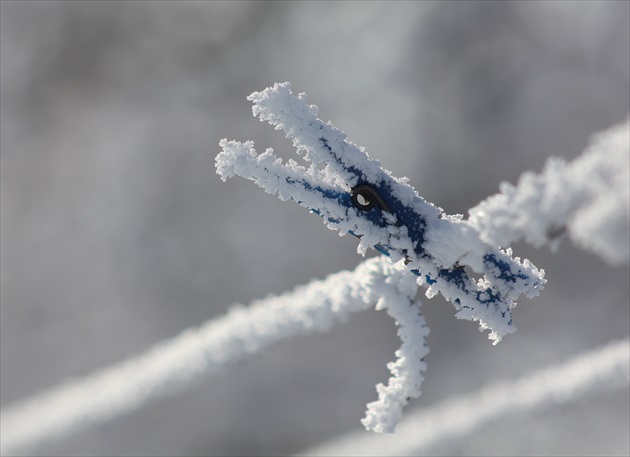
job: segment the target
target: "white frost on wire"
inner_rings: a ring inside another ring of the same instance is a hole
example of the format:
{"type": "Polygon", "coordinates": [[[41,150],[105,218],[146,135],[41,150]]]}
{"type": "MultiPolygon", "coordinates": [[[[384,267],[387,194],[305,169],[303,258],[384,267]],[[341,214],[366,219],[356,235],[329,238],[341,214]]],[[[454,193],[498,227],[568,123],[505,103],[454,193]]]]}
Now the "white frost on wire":
{"type": "Polygon", "coordinates": [[[448,440],[469,435],[476,430],[499,419],[519,414],[532,413],[561,404],[576,401],[585,396],[625,388],[630,385],[630,340],[626,338],[576,356],[566,362],[528,374],[517,380],[505,381],[490,385],[475,393],[447,400],[431,408],[409,413],[401,423],[395,436],[373,435],[357,432],[338,438],[315,448],[303,451],[300,455],[309,456],[380,455],[418,455],[431,449],[432,445],[448,440]]]}
{"type": "Polygon", "coordinates": [[[123,362],[34,397],[1,411],[0,454],[6,455],[36,444],[41,441],[71,433],[92,423],[99,423],[138,408],[150,400],[186,386],[203,375],[215,373],[229,363],[262,350],[274,343],[302,334],[326,331],[353,313],[367,309],[377,303],[395,317],[405,317],[400,332],[403,344],[396,363],[391,366],[393,374],[388,392],[380,394],[381,411],[371,409],[367,416],[370,422],[391,429],[400,416],[401,396],[418,396],[424,365],[421,359],[428,351],[423,340],[428,331],[412,302],[416,287],[415,278],[402,264],[394,265],[385,257],[366,260],[352,272],[344,271],[331,275],[327,279],[300,286],[285,294],[252,302],[249,307],[235,306],[224,316],[188,330],[176,337],[158,344],[145,353],[123,362]]]}
{"type": "MultiPolygon", "coordinates": [[[[225,178],[238,173],[257,181],[267,191],[317,209],[331,228],[361,236],[360,252],[375,244],[385,246],[395,263],[383,257],[367,260],[353,272],[340,272],[282,295],[253,302],[249,307],[235,306],[224,316],[187,331],[150,349],[144,354],[32,398],[0,412],[0,452],[4,455],[135,409],[152,399],[182,388],[204,375],[219,371],[231,362],[296,335],[327,330],[351,314],[375,305],[396,319],[402,344],[389,368],[393,375],[386,385],[377,385],[379,399],[369,405],[362,425],[377,432],[394,432],[408,400],[420,395],[428,330],[414,298],[417,278],[408,269],[420,269],[419,284],[429,275],[439,279],[440,270],[453,268],[453,262],[468,266],[485,277],[462,288],[445,280],[432,284],[426,294],[440,293],[457,305],[458,317],[480,321],[482,329],[489,328],[495,342],[512,331],[511,310],[517,295],[535,296],[544,285],[543,272],[526,261],[511,257],[511,250],[497,251],[485,244],[504,246],[520,238],[536,245],[549,243],[557,232],[565,229],[578,245],[594,250],[611,263],[628,263],[628,123],[599,135],[584,156],[569,164],[559,161],[550,162],[542,176],[526,174],[517,187],[503,185],[501,193],[474,208],[468,221],[441,213],[441,209],[421,199],[404,179],[394,178],[340,132],[316,118],[316,107],[305,104],[303,94],[293,98],[287,84],[268,89],[266,95],[279,92],[283,116],[304,115],[294,127],[265,109],[265,92],[250,96],[256,105],[253,113],[288,130],[298,148],[313,162],[308,170],[291,160],[285,166],[269,150],[258,156],[250,143],[220,142],[224,150],[217,158],[217,171],[225,178]],[[415,247],[410,243],[407,229],[386,212],[381,215],[387,224],[371,223],[348,204],[348,192],[359,177],[388,186],[397,200],[422,218],[426,236],[425,251],[415,258],[409,258],[415,247]],[[504,270],[481,261],[490,253],[518,274],[509,281],[502,277],[504,270]],[[483,291],[498,290],[506,299],[491,307],[483,300],[483,291]],[[300,133],[300,123],[305,119],[318,127],[318,134],[300,133]],[[318,167],[327,154],[331,156],[323,169],[318,167]],[[333,149],[344,153],[335,157],[333,149]]],[[[616,382],[619,369],[628,385],[628,339],[619,344],[516,382],[491,387],[474,398],[451,402],[427,416],[419,416],[397,431],[407,437],[422,432],[413,445],[460,433],[517,409],[525,411],[553,401],[568,401],[575,396],[616,382]]],[[[412,448],[388,449],[386,453],[404,454],[412,448]]]]}
{"type": "Polygon", "coordinates": [[[559,240],[559,235],[566,233],[575,244],[596,254],[609,263],[615,265],[629,264],[630,258],[630,117],[627,121],[595,135],[589,146],[582,155],[569,163],[559,158],[549,159],[542,174],[524,173],[516,186],[506,183],[501,184],[500,193],[489,198],[470,210],[470,222],[485,241],[507,246],[521,239],[537,247],[548,244],[553,248],[559,240]]]}
{"type": "Polygon", "coordinates": [[[420,302],[412,300],[417,292],[417,288],[414,276],[400,262],[385,281],[390,287],[382,288],[382,292],[376,306],[377,309],[386,309],[389,315],[395,320],[402,343],[401,348],[396,351],[397,361],[388,363],[388,368],[393,374],[387,385],[380,384],[376,386],[379,396],[378,400],[369,404],[365,418],[361,421],[365,428],[380,433],[393,433],[402,417],[402,410],[411,398],[418,398],[421,394],[421,385],[424,378],[422,374],[426,369],[424,358],[429,352],[429,347],[425,344],[429,331],[425,319],[420,313],[420,302]]]}

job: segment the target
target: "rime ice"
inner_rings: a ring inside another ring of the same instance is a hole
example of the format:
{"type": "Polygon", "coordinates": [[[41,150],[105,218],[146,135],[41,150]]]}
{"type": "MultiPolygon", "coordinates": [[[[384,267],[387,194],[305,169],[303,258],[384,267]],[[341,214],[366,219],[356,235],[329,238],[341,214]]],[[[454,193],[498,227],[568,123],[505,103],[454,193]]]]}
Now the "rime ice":
{"type": "Polygon", "coordinates": [[[628,264],[630,257],[630,119],[592,137],[590,145],[582,155],[569,163],[557,158],[548,159],[543,174],[523,173],[516,187],[504,182],[501,186],[501,193],[489,198],[470,210],[470,222],[484,240],[501,245],[507,245],[521,239],[537,247],[548,244],[553,248],[565,231],[574,243],[595,253],[612,265],[628,264]]]}
{"type": "Polygon", "coordinates": [[[419,303],[411,303],[417,288],[414,277],[404,266],[393,264],[383,256],[364,261],[353,271],[340,271],[323,280],[315,280],[283,294],[255,301],[248,306],[234,305],[227,314],[192,328],[169,340],[162,341],[145,353],[54,389],[2,410],[1,421],[0,454],[7,455],[46,439],[75,431],[92,423],[103,422],[112,417],[137,408],[152,399],[182,388],[201,376],[219,372],[229,364],[251,354],[262,351],[275,343],[300,335],[326,331],[346,320],[349,315],[378,305],[399,321],[402,348],[397,353],[397,361],[389,365],[392,375],[386,390],[379,395],[379,409],[392,412],[376,418],[372,406],[366,417],[375,424],[374,428],[394,429],[407,397],[418,397],[425,367],[422,357],[429,352],[424,340],[429,331],[419,313],[419,303]]]}
{"type": "Polygon", "coordinates": [[[253,114],[284,132],[305,160],[305,167],[292,160],[285,164],[268,149],[258,156],[252,142],[221,141],[222,152],[216,157],[216,169],[223,179],[237,175],[253,180],[268,193],[275,194],[282,200],[293,200],[322,217],[326,225],[344,235],[349,233],[360,238],[358,252],[364,255],[368,248],[376,249],[396,262],[404,259],[408,269],[416,274],[418,284],[428,284],[427,297],[440,293],[455,306],[458,318],[478,321],[482,330],[490,330],[489,336],[495,344],[505,335],[515,331],[512,319],[512,309],[521,295],[536,296],[545,284],[544,273],[526,260],[513,258],[509,249],[502,250],[482,239],[474,228],[459,216],[448,216],[438,207],[420,197],[404,178],[395,178],[361,148],[349,141],[343,132],[317,118],[317,106],[307,104],[305,94],[293,95],[288,82],[251,94],[248,98],[253,104],[253,114]],[[379,204],[368,211],[356,206],[350,196],[358,185],[367,186],[375,192],[379,204]]]}
{"type": "Polygon", "coordinates": [[[286,165],[269,149],[258,155],[252,141],[244,142],[221,140],[222,151],[216,158],[216,170],[223,180],[236,175],[252,180],[267,192],[276,195],[282,200],[292,200],[320,216],[329,228],[359,238],[358,253],[363,254],[372,247],[393,260],[384,276],[372,277],[368,286],[361,293],[368,296],[395,319],[403,346],[396,352],[397,360],[387,365],[393,375],[387,384],[377,384],[378,400],[368,405],[363,424],[369,431],[393,433],[402,416],[402,410],[409,400],[419,396],[425,368],[424,358],[428,351],[425,340],[429,330],[413,299],[418,285],[427,284],[427,298],[440,293],[455,306],[458,318],[479,321],[481,330],[490,330],[489,336],[495,344],[505,335],[513,332],[512,309],[521,295],[532,297],[538,294],[544,285],[544,273],[528,261],[513,257],[510,249],[502,250],[482,239],[474,228],[460,216],[448,216],[438,207],[420,197],[404,178],[395,178],[361,148],[350,142],[344,133],[318,118],[318,107],[306,103],[306,94],[293,95],[288,82],[251,94],[248,98],[253,104],[253,114],[286,134],[304,160],[304,166],[291,159],[286,165]]]}

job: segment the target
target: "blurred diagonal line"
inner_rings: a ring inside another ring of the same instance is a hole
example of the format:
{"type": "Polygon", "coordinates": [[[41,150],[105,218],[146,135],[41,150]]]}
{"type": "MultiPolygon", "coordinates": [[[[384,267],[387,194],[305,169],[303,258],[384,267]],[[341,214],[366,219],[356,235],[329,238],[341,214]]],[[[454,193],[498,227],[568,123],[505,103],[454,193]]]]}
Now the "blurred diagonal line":
{"type": "Polygon", "coordinates": [[[520,414],[525,414],[575,400],[594,393],[629,387],[630,381],[630,339],[611,342],[603,347],[578,355],[566,362],[531,373],[513,381],[505,381],[490,385],[475,393],[448,400],[429,409],[410,413],[403,419],[395,435],[380,435],[355,432],[298,454],[303,456],[380,455],[415,455],[446,439],[465,436],[482,427],[503,417],[520,414]]]}
{"type": "Polygon", "coordinates": [[[198,327],[189,329],[172,339],[159,343],[145,353],[33,397],[0,412],[0,454],[6,455],[36,444],[43,440],[67,434],[93,423],[101,422],[140,407],[151,399],[185,387],[200,376],[217,372],[229,363],[296,335],[325,331],[344,320],[349,314],[367,309],[377,303],[379,284],[386,288],[387,270],[392,264],[385,257],[380,256],[363,262],[353,271],[343,271],[298,287],[287,293],[252,302],[250,306],[235,306],[225,316],[208,321],[198,327]]]}
{"type": "Polygon", "coordinates": [[[469,211],[471,224],[486,242],[503,246],[508,246],[521,239],[536,247],[548,245],[554,250],[564,233],[579,247],[595,254],[611,265],[627,265],[630,261],[630,146],[630,116],[624,121],[592,136],[589,145],[581,155],[569,163],[555,156],[547,160],[544,171],[540,174],[526,172],[522,174],[516,187],[506,183],[501,184],[501,192],[488,198],[469,211]]]}

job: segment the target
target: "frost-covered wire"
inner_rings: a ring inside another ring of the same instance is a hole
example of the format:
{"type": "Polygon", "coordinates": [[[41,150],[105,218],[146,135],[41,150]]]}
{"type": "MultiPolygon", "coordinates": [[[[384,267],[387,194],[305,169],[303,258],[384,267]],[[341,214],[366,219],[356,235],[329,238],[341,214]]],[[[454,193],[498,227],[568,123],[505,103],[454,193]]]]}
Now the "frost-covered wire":
{"type": "Polygon", "coordinates": [[[630,340],[627,338],[576,356],[566,362],[534,372],[512,381],[505,381],[490,385],[477,392],[457,398],[451,398],[432,408],[409,413],[401,423],[395,436],[367,434],[356,432],[336,439],[315,448],[303,451],[300,455],[309,456],[376,455],[417,455],[442,441],[465,436],[482,427],[501,418],[518,414],[531,413],[560,404],[570,402],[591,394],[629,387],[630,381],[630,340]]]}
{"type": "MultiPolygon", "coordinates": [[[[395,361],[388,365],[393,375],[387,385],[378,385],[379,400],[368,405],[364,427],[379,432],[392,432],[408,399],[420,395],[428,330],[414,300],[417,283],[429,282],[428,296],[439,292],[456,305],[460,318],[480,321],[482,328],[491,328],[494,341],[514,331],[510,313],[517,295],[535,296],[544,284],[543,273],[528,262],[511,257],[511,250],[487,250],[483,242],[504,246],[520,238],[536,245],[548,243],[558,231],[566,230],[575,242],[594,251],[612,263],[628,263],[628,123],[601,134],[584,156],[571,163],[550,162],[542,176],[526,174],[516,188],[504,184],[501,193],[472,209],[470,221],[442,214],[440,209],[420,199],[405,180],[392,178],[374,161],[359,166],[333,154],[333,149],[351,148],[357,158],[364,152],[347,141],[331,126],[309,118],[319,131],[311,137],[291,131],[298,148],[308,148],[307,140],[311,141],[311,153],[332,154],[337,162],[329,162],[328,177],[314,165],[307,171],[292,161],[283,166],[269,151],[257,157],[252,144],[222,141],[224,151],[217,160],[218,172],[224,177],[240,173],[263,183],[266,190],[311,206],[307,199],[318,198],[315,206],[328,224],[362,237],[361,246],[380,247],[399,263],[386,258],[369,259],[352,272],[341,272],[279,296],[253,302],[249,307],[235,306],[225,315],[161,343],[141,355],[22,402],[1,412],[0,453],[5,454],[136,409],[151,399],[186,386],[203,375],[215,373],[231,362],[295,335],[327,330],[350,314],[378,304],[397,321],[402,344],[395,361]],[[364,179],[379,166],[381,183],[395,198],[387,204],[401,204],[400,217],[421,215],[420,223],[408,223],[425,242],[411,244],[409,230],[387,211],[376,212],[376,217],[364,218],[351,206],[349,189],[357,180],[340,178],[344,169],[364,179]],[[475,284],[460,266],[465,265],[486,275],[475,284]],[[249,174],[256,168],[266,173],[249,174]]],[[[566,401],[576,395],[618,381],[616,374],[621,369],[628,384],[628,339],[617,345],[516,382],[489,388],[476,397],[451,402],[429,414],[418,416],[399,429],[404,434],[417,433],[416,426],[423,430],[422,441],[388,453],[402,454],[446,435],[462,433],[513,410],[527,410],[555,401],[566,401]]],[[[287,99],[299,113],[314,117],[315,107],[304,104],[302,95],[287,99]]],[[[261,115],[263,99],[255,99],[261,115]]],[[[370,453],[377,449],[368,443],[370,453]]]]}
{"type": "Polygon", "coordinates": [[[485,241],[507,246],[521,239],[537,247],[548,244],[553,248],[562,234],[566,233],[575,244],[596,254],[606,261],[614,265],[628,264],[630,260],[630,118],[625,122],[594,135],[589,146],[582,155],[570,162],[557,158],[549,159],[542,174],[524,173],[516,186],[502,182],[499,194],[492,196],[470,210],[470,223],[485,241]]]}
{"type": "MultiPolygon", "coordinates": [[[[185,331],[175,338],[159,343],[147,352],[116,365],[21,402],[1,412],[0,454],[6,455],[44,440],[68,434],[90,424],[102,422],[140,407],[150,400],[186,386],[203,375],[215,373],[231,362],[264,349],[274,343],[302,334],[325,331],[346,319],[350,314],[370,308],[378,302],[380,307],[388,308],[394,317],[403,317],[402,302],[414,317],[400,327],[403,346],[397,355],[399,360],[392,369],[394,375],[389,384],[396,384],[399,378],[406,385],[397,390],[406,396],[417,396],[421,380],[422,358],[427,351],[423,341],[427,331],[417,309],[408,308],[416,290],[415,277],[402,265],[394,265],[386,257],[366,260],[352,272],[344,271],[331,275],[324,280],[310,282],[282,295],[255,301],[248,307],[235,306],[226,315],[185,331]]],[[[382,413],[373,411],[367,415],[391,429],[400,415],[385,413],[401,408],[397,398],[381,396],[382,413]]]]}
{"type": "Polygon", "coordinates": [[[430,352],[426,342],[429,331],[424,318],[420,313],[420,302],[412,300],[417,292],[415,280],[409,271],[403,266],[398,263],[398,268],[392,271],[386,281],[391,287],[383,289],[376,306],[377,309],[385,309],[390,316],[395,320],[402,343],[401,348],[395,352],[397,357],[396,362],[389,362],[388,367],[393,374],[387,385],[380,384],[376,386],[379,396],[378,400],[369,404],[365,418],[361,421],[365,428],[380,433],[393,433],[402,417],[402,408],[413,398],[421,396],[421,385],[424,378],[422,374],[427,368],[423,358],[430,352]]]}

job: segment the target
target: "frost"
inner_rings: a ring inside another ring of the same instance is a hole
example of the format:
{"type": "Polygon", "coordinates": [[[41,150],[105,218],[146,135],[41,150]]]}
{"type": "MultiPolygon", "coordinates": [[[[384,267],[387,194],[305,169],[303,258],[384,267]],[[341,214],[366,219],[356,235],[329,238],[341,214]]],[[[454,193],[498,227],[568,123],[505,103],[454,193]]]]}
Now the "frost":
{"type": "MultiPolygon", "coordinates": [[[[629,122],[596,136],[585,154],[570,163],[552,158],[541,175],[526,172],[516,186],[502,183],[501,192],[473,208],[467,221],[460,215],[446,215],[440,208],[422,199],[405,179],[394,177],[337,129],[317,118],[317,107],[307,104],[304,93],[294,97],[287,82],[250,95],[255,115],[286,133],[308,165],[301,165],[293,160],[284,163],[269,149],[258,155],[253,142],[221,141],[222,152],[215,159],[216,170],[223,180],[237,175],[250,179],[282,200],[293,200],[320,216],[329,228],[360,238],[358,251],[363,254],[371,247],[388,256],[365,261],[352,272],[340,272],[281,295],[253,302],[250,306],[235,305],[226,315],[160,343],[145,353],[2,410],[1,452],[6,454],[136,409],[154,398],[173,392],[249,354],[260,352],[272,344],[303,334],[326,331],[352,314],[374,306],[385,311],[395,320],[402,345],[388,367],[392,375],[387,384],[377,384],[378,399],[368,405],[362,424],[374,432],[392,433],[402,418],[402,410],[411,398],[420,396],[428,348],[425,341],[429,332],[416,299],[417,285],[426,285],[427,298],[440,294],[454,305],[458,318],[476,321],[495,344],[505,335],[515,331],[511,313],[519,296],[535,297],[545,284],[544,273],[527,260],[514,257],[508,245],[521,238],[535,246],[556,244],[564,232],[578,245],[615,264],[629,263],[629,122]],[[352,193],[358,184],[371,186],[378,204],[368,211],[355,206],[352,193]]],[[[423,428],[425,439],[455,435],[516,410],[528,410],[553,401],[567,401],[583,392],[618,383],[620,369],[626,386],[628,382],[628,339],[616,345],[513,383],[494,385],[474,397],[452,402],[400,426],[405,437],[423,428]]],[[[400,454],[422,447],[408,438],[401,440],[416,447],[400,450],[400,454]]]]}
{"type": "MultiPolygon", "coordinates": [[[[390,384],[401,386],[392,390],[398,397],[382,396],[379,401],[385,410],[394,411],[401,409],[400,395],[414,397],[418,395],[424,367],[421,358],[429,352],[423,339],[428,333],[417,304],[412,302],[416,287],[414,276],[400,265],[394,265],[383,257],[366,260],[352,272],[343,271],[298,287],[287,293],[252,302],[249,306],[234,305],[226,315],[185,331],[175,338],[161,342],[146,352],[114,366],[100,370],[83,379],[76,380],[2,410],[0,418],[2,425],[0,449],[2,455],[13,453],[44,440],[64,435],[92,424],[102,422],[140,407],[151,400],[183,388],[202,377],[219,372],[230,363],[263,350],[275,343],[303,334],[326,331],[346,319],[350,314],[368,309],[376,304],[402,322],[400,332],[403,347],[397,353],[398,361],[389,367],[393,374],[390,384]]],[[[380,424],[392,430],[401,413],[381,417],[380,424]]]]}
{"type": "Polygon", "coordinates": [[[396,426],[402,417],[402,409],[411,399],[421,396],[422,373],[427,369],[423,358],[430,352],[425,342],[429,332],[424,317],[419,313],[420,303],[412,301],[416,291],[415,280],[402,264],[396,264],[396,268],[385,281],[394,287],[385,288],[377,304],[377,308],[384,308],[395,321],[399,327],[398,332],[402,342],[401,348],[396,352],[397,360],[388,364],[389,369],[393,375],[386,386],[382,384],[376,386],[379,396],[379,400],[369,404],[365,419],[361,421],[365,428],[380,433],[393,433],[396,426]]]}
{"type": "Polygon", "coordinates": [[[384,455],[408,456],[431,455],[432,445],[466,436],[491,423],[495,423],[503,418],[530,413],[577,400],[587,396],[616,389],[628,389],[630,382],[630,341],[626,338],[576,356],[565,362],[524,375],[519,379],[496,382],[468,395],[452,398],[430,408],[413,411],[403,420],[398,428],[395,439],[387,436],[354,432],[314,448],[303,451],[299,455],[305,456],[384,455]]]}
{"type": "Polygon", "coordinates": [[[504,182],[501,186],[499,194],[491,197],[470,210],[470,223],[484,241],[506,246],[520,239],[538,247],[548,245],[553,249],[565,233],[577,245],[596,254],[609,263],[615,265],[629,264],[630,254],[630,120],[622,123],[594,136],[589,146],[580,157],[568,163],[558,158],[548,159],[542,174],[523,173],[516,187],[504,182]]]}
{"type": "MultiPolygon", "coordinates": [[[[216,157],[216,169],[223,179],[237,175],[253,180],[268,193],[275,194],[282,200],[293,200],[322,217],[329,228],[361,238],[357,251],[363,255],[371,248],[389,256],[396,267],[390,271],[392,284],[406,284],[400,275],[410,271],[417,275],[417,285],[427,284],[426,297],[431,298],[439,293],[455,306],[457,318],[478,321],[480,330],[489,330],[489,337],[496,345],[504,335],[514,332],[512,310],[520,296],[535,297],[545,285],[544,272],[527,260],[514,257],[509,244],[521,238],[536,246],[555,243],[564,231],[580,246],[593,250],[612,263],[628,263],[629,232],[628,122],[598,136],[584,155],[570,164],[558,159],[550,159],[542,175],[524,173],[517,187],[502,183],[501,192],[472,209],[468,221],[461,215],[448,215],[418,195],[405,179],[396,179],[361,148],[350,142],[344,133],[318,118],[318,107],[307,104],[304,92],[294,97],[289,83],[281,83],[250,95],[254,115],[283,131],[310,166],[299,166],[294,160],[285,165],[268,150],[258,156],[252,142],[221,141],[222,152],[216,157]]],[[[398,324],[402,344],[395,361],[388,365],[393,376],[386,385],[378,384],[379,401],[370,403],[362,425],[373,431],[391,433],[402,416],[402,409],[409,399],[420,395],[421,374],[425,368],[423,358],[428,351],[424,343],[428,331],[418,307],[412,306],[415,289],[408,290],[379,287],[378,307],[385,308],[398,324]]]]}
{"type": "Polygon", "coordinates": [[[253,142],[221,141],[222,152],[216,157],[216,171],[224,179],[236,175],[252,180],[267,192],[276,195],[282,200],[293,200],[322,217],[327,226],[344,234],[349,233],[360,238],[357,250],[363,256],[370,247],[390,256],[393,262],[404,260],[408,269],[416,274],[418,285],[429,283],[428,298],[440,293],[455,306],[459,318],[478,321],[481,329],[490,329],[489,337],[496,344],[505,335],[515,331],[512,319],[512,309],[521,295],[532,297],[538,294],[545,284],[544,271],[536,268],[531,262],[512,257],[510,251],[502,251],[496,246],[481,239],[477,231],[459,215],[450,216],[418,195],[405,179],[395,178],[361,148],[350,142],[344,133],[317,117],[317,106],[307,104],[305,94],[293,95],[289,83],[281,83],[247,97],[253,104],[253,114],[284,132],[310,166],[300,166],[292,160],[286,165],[269,149],[260,155],[256,153],[253,142]],[[366,210],[354,204],[351,196],[355,189],[366,187],[377,204],[366,210]]]}

